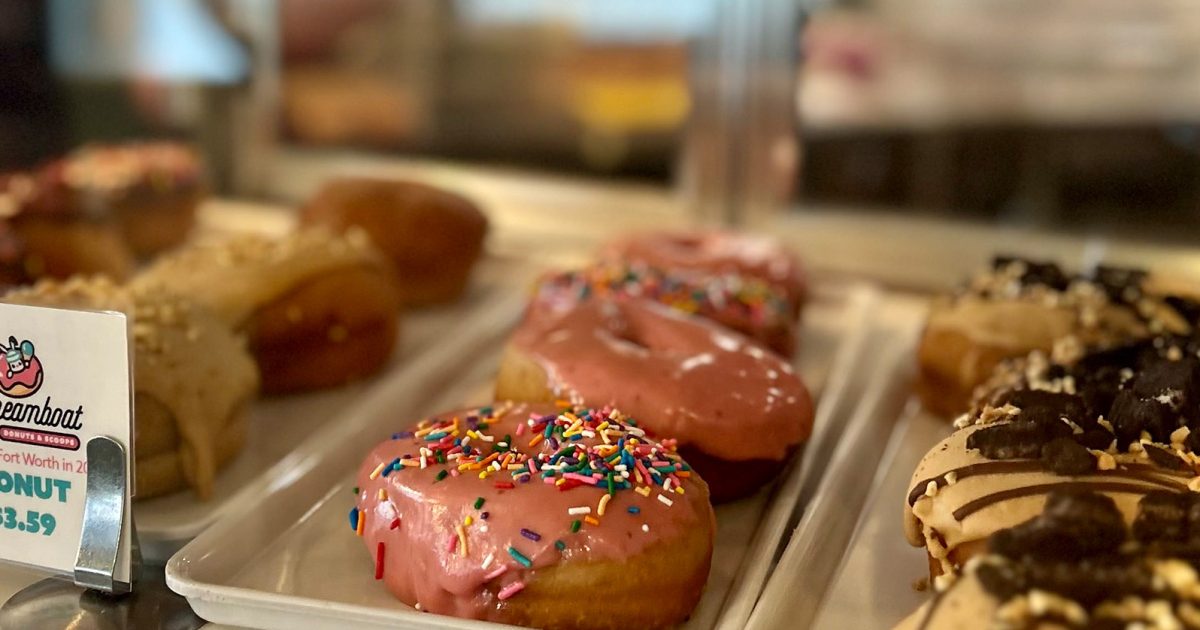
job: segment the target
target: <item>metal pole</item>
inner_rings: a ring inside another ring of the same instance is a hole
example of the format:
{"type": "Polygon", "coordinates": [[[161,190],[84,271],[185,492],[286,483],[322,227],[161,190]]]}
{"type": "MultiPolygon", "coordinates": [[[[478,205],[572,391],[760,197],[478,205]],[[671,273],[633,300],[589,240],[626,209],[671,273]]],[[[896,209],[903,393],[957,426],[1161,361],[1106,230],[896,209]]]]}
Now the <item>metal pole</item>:
{"type": "Polygon", "coordinates": [[[699,222],[728,225],[751,225],[764,223],[769,216],[789,208],[797,172],[798,146],[795,103],[802,10],[798,2],[786,0],[715,0],[714,20],[709,33],[696,42],[691,55],[692,112],[685,134],[679,184],[686,202],[699,222]]]}

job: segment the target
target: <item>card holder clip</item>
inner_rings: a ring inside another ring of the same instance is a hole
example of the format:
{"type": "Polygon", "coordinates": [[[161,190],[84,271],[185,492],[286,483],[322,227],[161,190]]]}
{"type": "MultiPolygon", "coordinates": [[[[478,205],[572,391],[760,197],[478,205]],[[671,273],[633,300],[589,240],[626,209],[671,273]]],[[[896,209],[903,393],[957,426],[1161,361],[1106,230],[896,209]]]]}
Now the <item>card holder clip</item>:
{"type": "MultiPolygon", "coordinates": [[[[125,498],[130,479],[124,445],[109,436],[95,436],[86,443],[87,471],[86,492],[79,548],[74,569],[74,582],[79,586],[115,595],[130,593],[133,583],[118,581],[115,577],[125,519],[133,517],[126,513],[125,498]]],[[[135,532],[133,538],[134,567],[130,575],[137,575],[139,559],[135,532]]]]}

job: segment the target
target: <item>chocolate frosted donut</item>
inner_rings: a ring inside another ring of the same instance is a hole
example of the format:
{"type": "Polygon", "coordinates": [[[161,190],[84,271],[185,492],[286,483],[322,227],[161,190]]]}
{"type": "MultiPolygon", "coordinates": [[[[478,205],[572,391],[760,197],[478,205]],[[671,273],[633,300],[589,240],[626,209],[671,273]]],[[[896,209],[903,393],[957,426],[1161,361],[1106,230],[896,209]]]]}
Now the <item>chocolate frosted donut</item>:
{"type": "Polygon", "coordinates": [[[1088,489],[1108,495],[1131,522],[1140,497],[1156,490],[1200,490],[1200,345],[1193,339],[1158,337],[1084,355],[1068,362],[1053,363],[1040,353],[1007,365],[983,388],[974,409],[956,422],[960,429],[929,451],[914,473],[905,505],[905,530],[910,543],[928,549],[933,574],[956,572],[970,557],[980,552],[986,536],[1041,513],[1048,495],[1056,489],[1088,489]]]}
{"type": "Polygon", "coordinates": [[[712,230],[708,231],[654,232],[630,235],[614,240],[601,249],[600,259],[633,264],[637,263],[666,270],[678,274],[718,275],[735,274],[757,279],[773,286],[783,294],[793,315],[798,316],[807,291],[803,270],[797,258],[778,241],[769,237],[712,230]]]}
{"type": "Polygon", "coordinates": [[[350,527],[361,536],[375,565],[375,577],[403,602],[434,613],[535,627],[580,629],[669,627],[684,621],[697,603],[709,570],[715,522],[705,484],[676,453],[672,441],[655,442],[618,410],[504,403],[496,406],[444,414],[422,421],[414,431],[399,433],[376,447],[359,468],[357,506],[350,511],[350,527]]]}
{"type": "Polygon", "coordinates": [[[1060,492],[1049,495],[1044,514],[993,535],[988,542],[988,555],[971,560],[964,576],[940,588],[933,599],[895,627],[899,630],[955,630],[963,628],[1082,628],[1110,629],[1139,628],[1200,628],[1200,521],[1200,494],[1156,491],[1140,500],[1132,527],[1128,527],[1122,510],[1107,496],[1086,492],[1060,492]]]}
{"type": "Polygon", "coordinates": [[[792,311],[793,306],[786,295],[778,287],[753,276],[729,273],[706,275],[676,273],[640,264],[602,262],[579,270],[548,274],[539,281],[533,308],[568,309],[578,302],[595,297],[618,299],[650,299],[669,306],[682,312],[699,315],[751,337],[783,356],[790,357],[794,354],[797,320],[792,311]]]}
{"type": "Polygon", "coordinates": [[[545,401],[564,399],[587,405],[619,404],[655,434],[677,437],[682,452],[705,477],[716,502],[749,495],[772,478],[811,431],[814,405],[805,386],[789,364],[745,337],[707,321],[682,315],[664,306],[646,301],[616,301],[592,299],[561,313],[531,311],[510,341],[497,376],[496,397],[502,399],[545,401]]]}

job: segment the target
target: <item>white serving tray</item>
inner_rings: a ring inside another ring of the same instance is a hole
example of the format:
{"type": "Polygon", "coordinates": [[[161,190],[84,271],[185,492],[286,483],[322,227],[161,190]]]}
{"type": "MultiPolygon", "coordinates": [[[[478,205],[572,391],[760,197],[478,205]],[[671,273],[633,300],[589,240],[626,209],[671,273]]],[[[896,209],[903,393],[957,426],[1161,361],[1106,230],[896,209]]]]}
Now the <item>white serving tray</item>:
{"type": "MultiPolygon", "coordinates": [[[[473,342],[449,344],[437,356],[443,375],[427,370],[379,389],[337,422],[338,431],[322,430],[323,450],[272,484],[260,484],[251,490],[256,498],[253,508],[230,512],[172,557],[166,568],[167,585],[188,599],[196,613],[211,622],[252,628],[468,628],[495,625],[421,613],[402,604],[372,579],[371,562],[358,539],[346,532],[344,514],[352,500],[353,473],[362,457],[375,443],[423,415],[470,403],[495,372],[503,335],[496,335],[495,344],[473,342]]],[[[790,467],[781,482],[755,496],[717,509],[718,530],[712,570],[700,603],[687,628],[741,627],[758,596],[776,552],[782,545],[806,475],[820,471],[821,448],[809,449],[819,465],[790,467]]],[[[851,407],[848,383],[866,349],[866,338],[874,291],[863,286],[821,288],[805,312],[798,367],[818,398],[818,426],[824,427],[812,439],[823,444],[837,436],[837,426],[851,407]]],[[[493,312],[488,324],[494,327],[501,314],[493,312]]]]}
{"type": "Polygon", "coordinates": [[[320,445],[311,439],[324,424],[337,422],[337,416],[373,390],[422,368],[421,358],[436,348],[446,335],[477,326],[475,320],[487,317],[487,313],[514,308],[513,293],[522,291],[525,286],[516,279],[528,276],[530,272],[503,260],[485,260],[476,271],[476,280],[463,298],[452,305],[414,311],[401,316],[398,347],[387,367],[374,377],[342,387],[310,393],[262,398],[252,403],[248,410],[249,428],[245,447],[232,464],[218,475],[213,496],[209,501],[201,502],[188,490],[134,504],[134,516],[143,558],[151,564],[162,564],[185,544],[223,515],[253,505],[259,498],[250,492],[259,478],[273,478],[294,467],[294,459],[310,456],[320,445]]]}
{"type": "Polygon", "coordinates": [[[929,594],[916,591],[914,584],[928,575],[925,553],[907,544],[902,527],[902,507],[911,473],[925,452],[951,431],[950,423],[925,413],[910,393],[915,364],[915,345],[925,318],[925,300],[889,294],[880,300],[875,331],[870,342],[876,361],[859,406],[849,422],[816,495],[787,546],[746,627],[755,630],[786,627],[832,629],[886,630],[915,610],[929,594]]]}

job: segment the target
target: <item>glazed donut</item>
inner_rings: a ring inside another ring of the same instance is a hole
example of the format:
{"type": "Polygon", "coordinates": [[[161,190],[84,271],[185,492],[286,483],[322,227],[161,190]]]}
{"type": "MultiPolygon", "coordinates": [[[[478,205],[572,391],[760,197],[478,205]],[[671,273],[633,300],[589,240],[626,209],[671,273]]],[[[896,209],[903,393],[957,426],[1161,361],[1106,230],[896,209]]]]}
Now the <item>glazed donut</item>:
{"type": "Polygon", "coordinates": [[[44,166],[40,173],[46,187],[46,202],[66,208],[77,208],[76,212],[103,213],[111,216],[116,222],[125,240],[137,256],[148,257],[183,243],[194,223],[197,206],[205,195],[201,165],[194,151],[185,145],[171,142],[136,142],[127,144],[83,146],[61,159],[44,166]]]}
{"type": "Polygon", "coordinates": [[[797,320],[790,311],[792,307],[787,298],[777,287],[754,277],[737,274],[679,275],[652,267],[602,262],[579,270],[547,274],[539,281],[532,308],[558,310],[568,309],[579,301],[593,297],[620,299],[651,299],[683,312],[701,316],[749,336],[782,356],[791,357],[795,350],[797,320]]]}
{"type": "Polygon", "coordinates": [[[136,418],[133,448],[135,463],[136,499],[143,500],[189,487],[203,500],[211,496],[216,475],[241,449],[246,435],[242,408],[257,392],[258,374],[242,342],[210,313],[185,300],[164,293],[125,289],[104,278],[75,278],[63,282],[47,281],[4,295],[3,302],[38,306],[120,311],[129,315],[134,349],[134,403],[136,418]]]}
{"type": "Polygon", "coordinates": [[[350,526],[361,536],[374,563],[375,576],[402,602],[433,613],[533,627],[573,629],[667,628],[685,621],[698,601],[709,571],[714,533],[714,516],[705,484],[676,453],[672,440],[654,441],[620,411],[542,404],[499,403],[495,406],[437,415],[375,447],[358,470],[357,504],[350,512],[350,526]]]}
{"type": "Polygon", "coordinates": [[[998,257],[992,270],[976,276],[962,292],[933,302],[918,350],[919,377],[916,389],[927,409],[949,418],[965,411],[974,388],[981,384],[1004,359],[1021,357],[1035,350],[1050,352],[1058,341],[1067,340],[1072,347],[1107,346],[1159,332],[1190,332],[1194,317],[1188,315],[1187,301],[1176,298],[1168,300],[1146,294],[1141,287],[1145,274],[1135,270],[1101,268],[1089,278],[1068,276],[1054,264],[998,257]]]}
{"type": "Polygon", "coordinates": [[[64,279],[74,275],[105,275],[118,280],[124,279],[133,271],[134,259],[118,227],[111,218],[87,206],[65,203],[59,186],[47,173],[12,173],[0,175],[0,221],[5,222],[22,244],[22,272],[31,279],[46,278],[64,279]]]}
{"type": "Polygon", "coordinates": [[[798,316],[807,293],[807,282],[798,258],[778,241],[769,237],[714,230],[709,231],[655,232],[628,235],[611,241],[602,248],[599,254],[601,260],[630,264],[640,264],[665,270],[674,274],[693,273],[703,275],[722,275],[733,274],[755,278],[773,286],[784,295],[794,317],[798,316]]]}
{"type": "Polygon", "coordinates": [[[301,224],[323,226],[339,232],[355,226],[364,230],[395,267],[402,305],[421,306],[454,301],[464,292],[473,266],[481,256],[488,225],[486,217],[471,201],[445,190],[415,182],[355,177],[347,177],[327,181],[303,209],[301,224]]]}
{"type": "Polygon", "coordinates": [[[774,477],[812,430],[813,407],[809,392],[789,364],[745,337],[703,319],[688,317],[654,302],[593,299],[560,313],[531,311],[511,339],[501,361],[496,387],[496,398],[535,401],[569,400],[579,404],[596,405],[619,404],[653,434],[677,437],[680,451],[708,481],[714,501],[726,501],[751,494],[774,477]]]}
{"type": "Polygon", "coordinates": [[[905,505],[905,531],[909,542],[928,551],[933,575],[957,572],[973,555],[979,554],[988,535],[1039,514],[1052,489],[1089,489],[1109,495],[1131,521],[1139,498],[1152,490],[1200,490],[1200,362],[1198,341],[1167,336],[1149,339],[1082,356],[1069,363],[1052,363],[1040,351],[1021,361],[1007,363],[982,391],[975,408],[955,422],[961,428],[929,451],[914,472],[905,505]]]}
{"type": "Polygon", "coordinates": [[[278,393],[307,390],[339,385],[373,374],[384,366],[392,354],[397,335],[397,299],[392,271],[359,231],[337,236],[320,229],[307,229],[276,239],[255,235],[241,235],[218,241],[195,243],[163,257],[133,280],[134,286],[163,291],[176,291],[208,308],[231,327],[244,333],[262,374],[263,392],[278,393]]]}
{"type": "Polygon", "coordinates": [[[1189,493],[1155,491],[1142,499],[1130,528],[1122,511],[1108,496],[1086,492],[1056,492],[1047,497],[1045,513],[994,535],[988,542],[989,554],[972,560],[963,577],[946,583],[933,599],[895,627],[899,630],[957,630],[963,628],[1194,628],[1200,625],[1200,580],[1197,571],[1200,495],[1189,493]]]}

